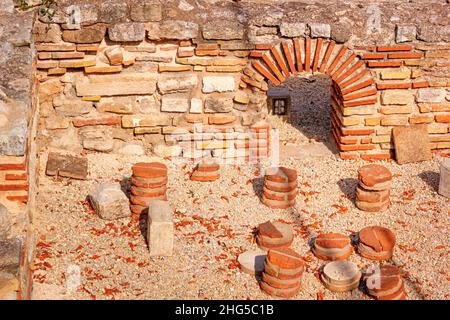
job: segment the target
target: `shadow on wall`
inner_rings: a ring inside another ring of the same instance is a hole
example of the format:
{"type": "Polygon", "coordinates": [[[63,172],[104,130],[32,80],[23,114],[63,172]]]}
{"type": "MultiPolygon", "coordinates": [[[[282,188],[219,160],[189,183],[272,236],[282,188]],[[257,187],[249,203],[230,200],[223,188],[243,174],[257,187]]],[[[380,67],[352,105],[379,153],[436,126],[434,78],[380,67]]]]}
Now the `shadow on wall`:
{"type": "Polygon", "coordinates": [[[294,77],[288,78],[285,82],[278,86],[276,86],[269,82],[269,92],[283,92],[290,95],[292,103],[289,113],[289,122],[291,126],[299,131],[305,138],[305,142],[312,140],[324,143],[334,154],[338,152],[331,131],[331,123],[330,119],[331,103],[330,89],[333,81],[328,76],[319,74],[308,77],[294,77]]]}

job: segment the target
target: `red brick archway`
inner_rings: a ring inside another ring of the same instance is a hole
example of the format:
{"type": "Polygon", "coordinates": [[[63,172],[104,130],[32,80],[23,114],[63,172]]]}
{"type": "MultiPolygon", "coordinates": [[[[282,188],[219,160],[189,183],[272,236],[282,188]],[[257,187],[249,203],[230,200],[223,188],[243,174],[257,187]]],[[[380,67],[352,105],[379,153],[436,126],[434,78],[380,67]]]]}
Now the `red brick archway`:
{"type": "Polygon", "coordinates": [[[375,105],[378,100],[378,92],[371,74],[364,61],[355,53],[344,45],[337,44],[332,40],[304,38],[283,41],[277,45],[267,44],[257,44],[256,49],[250,53],[250,66],[244,70],[243,81],[252,86],[253,82],[248,81],[248,72],[255,72],[275,85],[279,85],[289,77],[307,73],[314,74],[320,73],[329,76],[332,80],[331,94],[332,102],[331,119],[332,133],[339,147],[341,158],[349,158],[349,151],[363,152],[373,150],[376,146],[371,143],[371,139],[361,137],[371,133],[374,129],[365,127],[362,114],[377,113],[375,105]],[[371,107],[371,111],[366,110],[371,107]],[[361,110],[364,107],[366,111],[361,110]]]}

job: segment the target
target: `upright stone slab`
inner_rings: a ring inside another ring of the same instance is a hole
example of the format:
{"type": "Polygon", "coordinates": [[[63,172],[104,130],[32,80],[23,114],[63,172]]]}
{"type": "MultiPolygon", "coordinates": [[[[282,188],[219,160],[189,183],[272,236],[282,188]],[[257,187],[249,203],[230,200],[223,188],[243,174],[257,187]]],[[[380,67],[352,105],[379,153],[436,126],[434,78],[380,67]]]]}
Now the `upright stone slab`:
{"type": "Polygon", "coordinates": [[[0,240],[2,239],[6,239],[9,233],[11,224],[10,221],[9,212],[7,208],[1,203],[0,204],[0,240]]]}
{"type": "Polygon", "coordinates": [[[150,254],[152,256],[171,256],[173,252],[174,226],[172,216],[172,211],[167,201],[159,200],[152,200],[149,205],[148,217],[147,238],[150,254]]]}
{"type": "Polygon", "coordinates": [[[430,146],[430,142],[426,124],[422,124],[418,125],[415,125],[393,128],[393,139],[395,147],[396,157],[398,163],[401,164],[430,160],[432,157],[430,146]]]}
{"type": "Polygon", "coordinates": [[[117,219],[125,217],[130,216],[129,200],[122,190],[120,184],[101,184],[96,187],[89,195],[89,200],[92,206],[95,211],[102,219],[109,220],[117,219]]]}
{"type": "Polygon", "coordinates": [[[440,173],[439,194],[446,197],[450,199],[450,158],[445,158],[441,165],[440,173]]]}

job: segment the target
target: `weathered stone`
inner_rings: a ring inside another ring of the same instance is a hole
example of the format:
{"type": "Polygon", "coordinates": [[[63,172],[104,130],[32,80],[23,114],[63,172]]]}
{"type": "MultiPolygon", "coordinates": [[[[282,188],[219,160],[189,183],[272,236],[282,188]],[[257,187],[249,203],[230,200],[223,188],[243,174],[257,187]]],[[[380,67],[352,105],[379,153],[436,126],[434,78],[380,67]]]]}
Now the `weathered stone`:
{"type": "Polygon", "coordinates": [[[57,97],[54,98],[53,103],[55,107],[55,111],[59,114],[64,116],[73,117],[78,116],[89,113],[93,110],[92,102],[79,100],[80,99],[68,99],[57,97]]]}
{"type": "Polygon", "coordinates": [[[6,272],[16,274],[19,267],[19,261],[21,250],[22,244],[19,238],[10,239],[0,240],[0,272],[6,272]]]}
{"type": "Polygon", "coordinates": [[[126,128],[145,127],[163,126],[167,126],[171,124],[171,117],[165,114],[155,113],[156,114],[140,115],[127,115],[122,117],[122,127],[126,128]]]}
{"type": "Polygon", "coordinates": [[[6,239],[10,231],[11,225],[11,218],[10,218],[8,209],[1,203],[0,204],[0,240],[5,239],[6,239]]]}
{"type": "Polygon", "coordinates": [[[232,111],[233,107],[233,102],[232,98],[227,98],[225,97],[215,96],[210,95],[206,97],[205,102],[205,113],[223,113],[232,111]]]}
{"type": "Polygon", "coordinates": [[[311,34],[310,34],[312,38],[320,38],[318,37],[329,38],[331,35],[331,28],[329,24],[319,23],[309,23],[308,25],[310,29],[311,34]]]}
{"type": "Polygon", "coordinates": [[[423,41],[430,42],[449,42],[450,40],[450,25],[446,25],[444,26],[420,26],[417,36],[418,39],[423,41]]]}
{"type": "Polygon", "coordinates": [[[174,226],[172,218],[172,211],[167,201],[157,200],[152,200],[150,203],[148,212],[147,241],[149,246],[150,256],[171,256],[173,251],[174,231],[174,226]]]}
{"type": "Polygon", "coordinates": [[[11,119],[7,125],[0,129],[0,154],[11,156],[20,156],[25,154],[26,143],[27,139],[27,119],[11,119]]]}
{"type": "Polygon", "coordinates": [[[79,30],[64,30],[62,36],[63,40],[67,42],[80,43],[92,43],[101,42],[105,36],[106,30],[106,26],[102,24],[96,24],[91,26],[85,27],[79,30]]]}
{"type": "Polygon", "coordinates": [[[19,288],[19,282],[14,274],[3,272],[1,273],[0,274],[0,301],[5,300],[17,300],[19,288]]]}
{"type": "Polygon", "coordinates": [[[162,22],[159,26],[159,37],[162,39],[174,39],[181,40],[195,38],[198,36],[198,24],[191,22],[182,21],[176,20],[171,21],[166,21],[162,22]]]}
{"type": "Polygon", "coordinates": [[[306,35],[306,24],[304,23],[296,23],[282,22],[280,26],[280,32],[282,36],[289,37],[302,37],[306,35]]]}
{"type": "Polygon", "coordinates": [[[444,102],[445,100],[446,94],[445,89],[439,88],[422,88],[420,89],[419,89],[416,97],[416,101],[422,103],[422,102],[427,103],[437,103],[444,102]]]}
{"type": "Polygon", "coordinates": [[[416,27],[415,25],[397,25],[396,28],[396,42],[399,43],[414,41],[415,41],[417,32],[416,27]]]}
{"type": "Polygon", "coordinates": [[[386,69],[381,71],[380,74],[381,79],[386,80],[401,80],[409,78],[411,74],[411,70],[410,70],[406,68],[404,69],[386,69]]]}
{"type": "Polygon", "coordinates": [[[233,21],[221,20],[219,21],[211,21],[207,23],[203,26],[203,36],[205,39],[220,40],[238,40],[243,39],[244,35],[244,28],[242,24],[233,21]]]}
{"type": "Polygon", "coordinates": [[[61,129],[65,129],[69,127],[69,120],[66,118],[58,115],[54,115],[49,117],[45,120],[46,128],[50,130],[61,129]]]}
{"type": "Polygon", "coordinates": [[[187,96],[178,94],[167,94],[162,97],[162,100],[161,111],[166,112],[185,112],[189,110],[189,100],[187,96]]]}
{"type": "Polygon", "coordinates": [[[101,76],[97,78],[89,78],[91,81],[84,79],[86,78],[79,79],[76,83],[76,90],[77,96],[111,96],[122,95],[145,94],[153,94],[156,89],[156,80],[152,74],[142,73],[128,73],[126,74],[101,76]]]}
{"type": "Polygon", "coordinates": [[[84,148],[90,150],[102,152],[109,152],[113,150],[114,144],[114,140],[112,136],[111,128],[100,126],[96,127],[94,126],[85,127],[80,130],[80,135],[83,147],[84,148]]]}
{"type": "Polygon", "coordinates": [[[341,44],[342,43],[346,43],[351,38],[352,34],[352,28],[353,28],[351,24],[347,22],[341,22],[337,24],[334,24],[332,27],[331,38],[337,43],[341,44]]]}
{"type": "Polygon", "coordinates": [[[189,112],[192,113],[202,113],[203,107],[203,103],[202,99],[196,98],[192,98],[189,112]]]}
{"type": "Polygon", "coordinates": [[[54,43],[58,43],[62,41],[60,28],[58,24],[50,24],[42,23],[38,21],[36,21],[33,28],[34,40],[37,42],[54,43]]]}
{"type": "Polygon", "coordinates": [[[157,156],[162,158],[171,157],[176,157],[180,156],[182,152],[182,148],[178,145],[175,145],[169,146],[163,143],[158,143],[160,144],[156,144],[153,148],[153,153],[157,156]]]}
{"type": "Polygon", "coordinates": [[[145,0],[147,1],[139,1],[139,3],[133,4],[131,7],[131,11],[130,16],[133,21],[144,22],[157,22],[162,20],[162,4],[157,1],[151,1],[145,0]]]}
{"type": "Polygon", "coordinates": [[[118,146],[115,149],[115,153],[117,153],[125,155],[136,156],[140,156],[145,155],[145,152],[144,147],[136,142],[130,142],[128,143],[122,143],[118,146]]]}
{"type": "Polygon", "coordinates": [[[395,149],[397,162],[400,164],[430,160],[432,156],[430,148],[430,142],[426,124],[415,125],[393,128],[393,138],[395,149]]]}
{"type": "Polygon", "coordinates": [[[46,174],[50,176],[59,176],[66,177],[83,180],[87,179],[88,169],[88,162],[87,158],[61,154],[59,153],[52,152],[48,154],[48,159],[46,167],[46,174]]]}
{"type": "Polygon", "coordinates": [[[98,111],[103,112],[107,112],[121,114],[129,114],[133,113],[134,102],[131,98],[127,97],[118,97],[114,98],[102,98],[100,102],[96,103],[96,107],[98,111]]]}
{"type": "Polygon", "coordinates": [[[74,154],[79,154],[83,149],[83,148],[80,142],[77,130],[73,127],[68,126],[70,128],[63,130],[59,130],[52,132],[51,139],[49,145],[50,148],[55,149],[68,151],[74,154]]]}
{"type": "Polygon", "coordinates": [[[439,194],[450,199],[450,158],[444,158],[440,168],[439,192],[439,194]]]}
{"type": "Polygon", "coordinates": [[[134,42],[143,41],[145,36],[145,32],[144,23],[134,22],[132,23],[119,23],[109,27],[108,30],[109,39],[113,41],[122,42],[134,42]]]}
{"type": "Polygon", "coordinates": [[[44,82],[39,85],[39,100],[41,103],[46,101],[50,101],[53,99],[53,95],[60,93],[62,91],[62,87],[61,82],[57,79],[53,79],[44,82]]]}
{"type": "Polygon", "coordinates": [[[412,104],[414,100],[414,98],[410,91],[403,90],[387,90],[382,93],[381,98],[381,103],[384,105],[405,105],[412,104]]]}
{"type": "Polygon", "coordinates": [[[160,74],[158,81],[158,89],[162,94],[178,92],[184,92],[189,91],[193,89],[197,86],[198,80],[197,76],[192,73],[187,74],[174,74],[176,75],[168,74],[160,74]]]}
{"type": "Polygon", "coordinates": [[[109,23],[116,23],[124,21],[126,19],[129,10],[127,2],[119,2],[112,0],[108,1],[104,1],[101,6],[99,12],[99,18],[98,16],[99,21],[109,23]]]}
{"type": "Polygon", "coordinates": [[[205,93],[219,92],[234,91],[235,89],[235,81],[234,77],[230,76],[204,76],[203,79],[203,86],[202,91],[205,93]]]}
{"type": "Polygon", "coordinates": [[[110,65],[115,66],[122,65],[123,59],[124,61],[123,51],[121,47],[119,46],[115,46],[105,50],[105,54],[108,59],[110,65]]]}
{"type": "Polygon", "coordinates": [[[122,218],[130,216],[129,200],[122,190],[120,184],[99,184],[89,195],[89,200],[93,208],[100,218],[107,220],[113,220],[122,218]]]}

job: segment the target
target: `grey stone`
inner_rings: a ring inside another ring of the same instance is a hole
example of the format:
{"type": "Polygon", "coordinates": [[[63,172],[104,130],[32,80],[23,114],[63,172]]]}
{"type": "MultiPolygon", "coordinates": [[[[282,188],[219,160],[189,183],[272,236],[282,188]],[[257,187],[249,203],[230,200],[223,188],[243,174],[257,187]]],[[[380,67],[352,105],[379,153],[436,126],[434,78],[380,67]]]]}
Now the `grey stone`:
{"type": "Polygon", "coordinates": [[[345,43],[349,40],[352,35],[352,27],[350,24],[346,23],[340,23],[332,26],[331,38],[337,43],[345,43]]]}
{"type": "Polygon", "coordinates": [[[64,130],[59,130],[55,132],[52,132],[51,139],[49,147],[69,151],[75,154],[79,154],[83,149],[79,139],[77,130],[73,127],[69,127],[68,129],[64,130]]]}
{"type": "Polygon", "coordinates": [[[416,97],[416,101],[420,103],[420,102],[429,103],[437,103],[444,102],[446,95],[445,89],[439,88],[423,88],[419,89],[416,97]]]}
{"type": "Polygon", "coordinates": [[[121,23],[115,24],[108,28],[109,39],[113,41],[122,42],[132,42],[143,41],[145,36],[145,29],[143,23],[135,22],[130,23],[121,23]]]}
{"type": "Polygon", "coordinates": [[[12,120],[6,130],[0,130],[0,154],[11,156],[21,156],[25,154],[26,145],[27,137],[27,119],[15,119],[13,122],[12,120]]]}
{"type": "Polygon", "coordinates": [[[450,158],[444,158],[440,168],[439,192],[439,194],[445,197],[450,199],[450,158]]]}
{"type": "Polygon", "coordinates": [[[1,203],[0,204],[0,240],[2,239],[6,239],[10,231],[11,225],[11,223],[8,209],[1,203]]]}
{"type": "Polygon", "coordinates": [[[49,152],[48,159],[46,167],[46,174],[50,176],[59,176],[72,178],[81,180],[85,180],[87,178],[88,162],[87,158],[69,155],[66,155],[54,152],[49,152]]]}
{"type": "Polygon", "coordinates": [[[189,110],[189,101],[188,96],[181,94],[167,94],[162,97],[162,100],[161,111],[166,112],[185,112],[189,110]]]}
{"type": "Polygon", "coordinates": [[[204,93],[221,92],[234,91],[235,89],[235,80],[233,76],[204,76],[203,79],[203,86],[202,90],[204,93]]]}
{"type": "Polygon", "coordinates": [[[396,41],[397,43],[410,42],[415,40],[416,38],[417,33],[417,29],[415,25],[397,25],[396,28],[396,41]]]}
{"type": "Polygon", "coordinates": [[[280,26],[280,32],[282,36],[287,37],[302,37],[306,35],[306,24],[304,23],[296,23],[282,22],[280,26]]]}
{"type": "Polygon", "coordinates": [[[36,20],[33,30],[34,38],[36,42],[57,43],[62,41],[60,28],[58,24],[48,24],[37,21],[36,20]]]}
{"type": "Polygon", "coordinates": [[[83,147],[84,148],[90,150],[102,152],[109,152],[113,150],[114,144],[114,140],[112,136],[111,128],[102,126],[92,126],[90,127],[85,127],[80,130],[80,135],[83,147]]]}
{"type": "Polygon", "coordinates": [[[125,2],[119,2],[112,0],[103,2],[100,8],[99,13],[99,21],[109,23],[116,23],[124,21],[127,17],[129,9],[128,8],[128,4],[125,2]]]}
{"type": "Polygon", "coordinates": [[[145,29],[147,34],[147,38],[150,40],[160,40],[160,27],[159,23],[151,23],[151,22],[145,24],[145,29]]]}
{"type": "Polygon", "coordinates": [[[150,203],[148,212],[147,241],[149,246],[150,256],[171,256],[173,252],[174,234],[174,226],[172,218],[172,211],[167,201],[159,200],[152,200],[150,203]]]}
{"type": "Polygon", "coordinates": [[[170,39],[183,40],[195,38],[198,36],[198,28],[199,30],[198,24],[191,22],[176,20],[166,21],[162,22],[159,26],[159,37],[162,39],[170,39]]]}
{"type": "Polygon", "coordinates": [[[450,25],[445,25],[447,26],[421,26],[418,31],[417,38],[420,40],[427,42],[449,42],[450,40],[450,25]]]}
{"type": "Polygon", "coordinates": [[[0,272],[8,272],[13,274],[17,273],[19,267],[22,244],[21,240],[17,238],[12,239],[0,240],[0,272]]]}
{"type": "Polygon", "coordinates": [[[79,43],[83,44],[88,43],[94,43],[101,42],[105,35],[107,27],[103,24],[95,24],[95,25],[84,27],[78,30],[64,30],[62,36],[63,40],[67,42],[79,43]]]}
{"type": "Polygon", "coordinates": [[[322,37],[325,38],[329,38],[331,35],[331,28],[329,24],[319,23],[309,23],[310,33],[311,37],[314,38],[322,37]]]}
{"type": "Polygon", "coordinates": [[[142,1],[131,6],[131,11],[130,16],[133,21],[144,22],[157,22],[162,20],[162,7],[160,1],[142,1]]]}
{"type": "Polygon", "coordinates": [[[204,38],[208,40],[238,40],[243,39],[244,35],[244,26],[239,23],[231,21],[219,20],[221,21],[211,21],[206,23],[203,27],[203,31],[202,33],[204,38]]]}
{"type": "Polygon", "coordinates": [[[113,220],[122,218],[130,216],[131,214],[129,206],[129,200],[122,190],[120,184],[100,184],[90,193],[88,197],[91,204],[93,208],[100,218],[107,220],[113,220]]]}
{"type": "Polygon", "coordinates": [[[2,0],[0,4],[0,10],[1,12],[12,13],[14,12],[14,5],[13,0],[2,0]]]}
{"type": "Polygon", "coordinates": [[[234,105],[233,100],[232,98],[225,98],[223,97],[210,95],[206,97],[205,102],[205,113],[223,113],[232,111],[234,105]]]}
{"type": "Polygon", "coordinates": [[[81,116],[81,115],[89,113],[93,110],[93,106],[92,102],[87,101],[83,101],[79,99],[68,99],[57,97],[55,97],[53,101],[57,114],[69,117],[81,116]]]}
{"type": "Polygon", "coordinates": [[[163,94],[178,92],[185,92],[189,91],[193,89],[197,86],[198,80],[197,76],[192,73],[187,74],[178,74],[174,75],[170,74],[161,74],[158,79],[158,87],[159,91],[163,94]]]}

